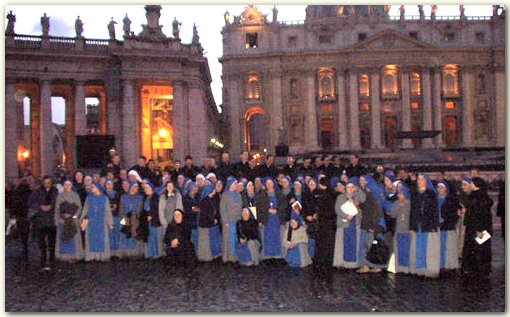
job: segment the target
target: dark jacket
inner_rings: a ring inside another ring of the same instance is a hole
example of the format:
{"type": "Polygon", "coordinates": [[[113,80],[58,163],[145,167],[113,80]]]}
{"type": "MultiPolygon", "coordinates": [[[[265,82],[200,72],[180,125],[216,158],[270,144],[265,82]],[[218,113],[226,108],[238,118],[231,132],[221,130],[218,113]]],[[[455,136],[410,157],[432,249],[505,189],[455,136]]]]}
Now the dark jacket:
{"type": "Polygon", "coordinates": [[[142,167],[138,164],[130,168],[128,172],[132,170],[134,170],[138,173],[141,178],[142,179],[147,178],[149,173],[149,169],[146,167],[148,166],[142,167]]]}
{"type": "Polygon", "coordinates": [[[345,168],[347,176],[350,177],[359,177],[366,174],[367,169],[362,165],[361,164],[357,164],[356,167],[350,164],[345,168]]]}
{"type": "Polygon", "coordinates": [[[335,208],[336,196],[334,192],[331,188],[323,189],[317,188],[313,193],[317,206],[318,220],[318,227],[319,233],[323,230],[336,230],[336,217],[335,208]]]}
{"type": "Polygon", "coordinates": [[[440,223],[440,230],[455,230],[459,217],[457,212],[460,207],[459,201],[457,197],[453,195],[448,194],[446,197],[444,202],[441,208],[441,216],[444,222],[440,223]]]}
{"type": "Polygon", "coordinates": [[[195,180],[195,176],[202,172],[201,171],[200,168],[194,165],[193,165],[190,167],[189,167],[185,165],[180,169],[180,171],[179,173],[184,175],[187,178],[191,178],[189,179],[195,180]]]}
{"type": "Polygon", "coordinates": [[[30,197],[29,208],[31,209],[29,213],[29,217],[33,217],[35,224],[38,229],[49,227],[55,227],[54,212],[56,201],[58,195],[58,191],[53,185],[48,192],[43,186],[39,190],[34,191],[30,197]],[[42,205],[51,205],[52,209],[47,212],[41,210],[40,207],[42,205]]]}
{"type": "MultiPolygon", "coordinates": [[[[258,198],[256,203],[257,209],[258,221],[264,224],[268,223],[269,217],[269,213],[270,203],[268,195],[266,191],[261,191],[258,198]]],[[[277,207],[277,213],[280,223],[284,223],[286,219],[286,212],[288,203],[284,196],[279,190],[275,190],[275,194],[277,199],[278,206],[277,207]]]]}
{"type": "Polygon", "coordinates": [[[471,193],[468,199],[468,203],[466,207],[467,210],[465,220],[464,218],[464,223],[466,226],[466,240],[473,232],[487,230],[491,235],[493,234],[492,217],[491,209],[493,201],[486,192],[479,190],[471,192],[471,193]]]}
{"type": "Polygon", "coordinates": [[[275,165],[267,166],[265,162],[257,167],[257,172],[259,177],[269,177],[276,178],[278,173],[278,171],[275,165]]]}
{"type": "Polygon", "coordinates": [[[183,202],[184,212],[184,216],[186,223],[193,228],[196,228],[197,226],[198,213],[193,211],[192,212],[192,207],[199,207],[200,203],[199,198],[199,194],[198,192],[194,199],[193,197],[192,199],[189,195],[184,195],[183,199],[182,197],[183,202]]]}
{"type": "Polygon", "coordinates": [[[217,194],[212,198],[207,196],[199,203],[200,211],[198,218],[198,226],[204,228],[209,228],[214,226],[220,223],[219,207],[216,203],[215,197],[220,196],[217,194]],[[214,220],[218,220],[215,225],[214,220]]]}
{"type": "Polygon", "coordinates": [[[26,218],[28,214],[28,204],[31,193],[29,186],[25,184],[21,184],[17,187],[12,189],[10,195],[6,195],[6,207],[10,209],[10,213],[18,218],[19,217],[26,218]]]}
{"type": "Polygon", "coordinates": [[[429,232],[435,230],[437,230],[439,226],[438,221],[439,214],[438,213],[438,205],[436,195],[433,191],[427,188],[425,192],[421,193],[419,191],[415,191],[412,193],[410,213],[410,230],[419,231],[421,225],[421,231],[425,231],[429,232]]]}
{"type": "Polygon", "coordinates": [[[306,167],[303,165],[301,165],[298,170],[298,175],[301,174],[304,176],[308,175],[314,177],[316,176],[316,174],[315,170],[312,165],[310,165],[307,167],[306,167]]]}
{"type": "Polygon", "coordinates": [[[161,224],[159,217],[159,197],[160,196],[155,193],[153,193],[153,194],[150,198],[146,197],[145,196],[145,200],[150,199],[150,210],[147,211],[147,216],[149,217],[150,215],[151,219],[151,220],[149,224],[150,225],[154,227],[158,227],[162,225],[161,224]]]}
{"type": "Polygon", "coordinates": [[[226,164],[222,162],[217,166],[216,171],[216,175],[218,179],[223,181],[225,183],[227,178],[230,176],[234,176],[235,172],[234,171],[234,165],[232,164],[226,164]]]}
{"type": "Polygon", "coordinates": [[[365,192],[366,196],[365,202],[360,205],[362,212],[361,229],[370,230],[374,230],[374,232],[384,232],[383,228],[378,224],[378,220],[383,216],[383,210],[378,199],[373,193],[369,192],[365,192]]]}
{"type": "Polygon", "coordinates": [[[299,168],[295,165],[291,166],[287,165],[285,165],[282,171],[283,174],[288,176],[291,177],[292,180],[295,180],[299,172],[299,168]]]}
{"type": "Polygon", "coordinates": [[[242,238],[249,240],[259,240],[259,228],[258,223],[257,221],[253,219],[249,219],[248,221],[241,220],[236,223],[236,228],[237,236],[239,240],[242,238]]]}
{"type": "Polygon", "coordinates": [[[249,163],[247,162],[243,163],[241,160],[234,165],[234,175],[237,179],[246,178],[248,179],[250,175],[250,170],[249,163]]]}

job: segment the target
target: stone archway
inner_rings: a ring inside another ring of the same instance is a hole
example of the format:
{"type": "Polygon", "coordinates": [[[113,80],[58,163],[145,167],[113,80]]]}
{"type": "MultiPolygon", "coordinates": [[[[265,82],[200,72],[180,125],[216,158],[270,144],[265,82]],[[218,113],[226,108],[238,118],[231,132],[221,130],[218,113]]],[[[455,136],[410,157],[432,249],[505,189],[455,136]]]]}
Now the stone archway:
{"type": "Polygon", "coordinates": [[[269,146],[269,137],[268,130],[269,124],[267,115],[265,110],[259,107],[250,107],[246,112],[244,117],[245,125],[245,140],[247,148],[250,151],[258,152],[262,153],[265,148],[266,150],[269,146]]]}

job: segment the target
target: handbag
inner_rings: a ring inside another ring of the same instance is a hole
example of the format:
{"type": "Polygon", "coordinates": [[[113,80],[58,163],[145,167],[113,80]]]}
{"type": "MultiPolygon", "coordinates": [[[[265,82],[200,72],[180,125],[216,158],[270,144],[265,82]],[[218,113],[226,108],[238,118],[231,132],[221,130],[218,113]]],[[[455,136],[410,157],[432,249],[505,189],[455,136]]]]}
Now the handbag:
{"type": "Polygon", "coordinates": [[[383,239],[379,238],[380,237],[375,237],[366,256],[367,261],[374,264],[384,265],[388,263],[389,257],[389,249],[383,239]]]}

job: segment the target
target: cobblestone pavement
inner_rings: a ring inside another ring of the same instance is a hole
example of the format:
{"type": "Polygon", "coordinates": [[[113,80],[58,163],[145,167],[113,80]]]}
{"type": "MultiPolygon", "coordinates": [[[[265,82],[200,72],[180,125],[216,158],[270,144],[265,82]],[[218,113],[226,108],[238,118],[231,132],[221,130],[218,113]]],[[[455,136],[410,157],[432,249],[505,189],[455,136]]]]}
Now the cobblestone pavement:
{"type": "Polygon", "coordinates": [[[162,260],[152,261],[129,261],[119,260],[108,263],[84,263],[70,264],[58,263],[57,268],[50,273],[41,273],[38,269],[39,254],[34,241],[31,245],[31,258],[28,264],[21,262],[21,249],[15,241],[6,242],[5,290],[5,308],[7,312],[58,311],[95,311],[210,312],[232,311],[279,312],[291,311],[296,312],[329,311],[336,312],[403,311],[407,312],[436,311],[478,311],[505,312],[505,279],[504,244],[497,230],[493,244],[493,272],[487,280],[468,279],[458,274],[432,279],[386,273],[361,275],[354,272],[334,269],[327,279],[318,279],[311,268],[290,268],[281,262],[263,263],[260,267],[248,268],[216,262],[198,265],[193,271],[174,267],[162,260]]]}

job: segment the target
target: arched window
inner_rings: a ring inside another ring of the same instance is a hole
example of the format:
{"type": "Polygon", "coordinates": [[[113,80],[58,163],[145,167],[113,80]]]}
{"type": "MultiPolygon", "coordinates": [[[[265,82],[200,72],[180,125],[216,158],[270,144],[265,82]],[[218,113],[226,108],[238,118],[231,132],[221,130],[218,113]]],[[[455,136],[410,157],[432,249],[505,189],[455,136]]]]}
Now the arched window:
{"type": "Polygon", "coordinates": [[[486,94],[486,75],[484,74],[479,74],[477,77],[477,90],[478,94],[486,94]]]}
{"type": "Polygon", "coordinates": [[[382,79],[383,87],[382,87],[384,95],[388,95],[393,96],[398,94],[397,68],[397,66],[395,65],[387,65],[384,69],[384,71],[382,79]]]}
{"type": "Polygon", "coordinates": [[[458,80],[458,67],[455,65],[453,65],[449,64],[451,65],[446,65],[443,69],[443,92],[446,94],[452,94],[456,95],[459,93],[458,80]]]}
{"type": "Polygon", "coordinates": [[[332,69],[326,68],[324,68],[319,71],[318,75],[319,89],[319,96],[321,100],[330,100],[334,98],[335,96],[334,77],[334,73],[332,69]]]}
{"type": "Polygon", "coordinates": [[[421,89],[420,74],[416,72],[413,72],[411,75],[410,83],[411,93],[414,95],[421,95],[421,89]]]}
{"type": "Polygon", "coordinates": [[[259,76],[255,74],[253,74],[248,77],[247,88],[247,99],[250,100],[260,100],[261,96],[261,86],[259,76]]]}
{"type": "Polygon", "coordinates": [[[366,97],[370,96],[370,87],[369,76],[365,74],[361,74],[359,80],[359,92],[360,96],[366,97]]]}
{"type": "Polygon", "coordinates": [[[298,81],[296,78],[292,78],[290,81],[290,97],[292,98],[296,98],[299,96],[299,92],[298,81]]]}

